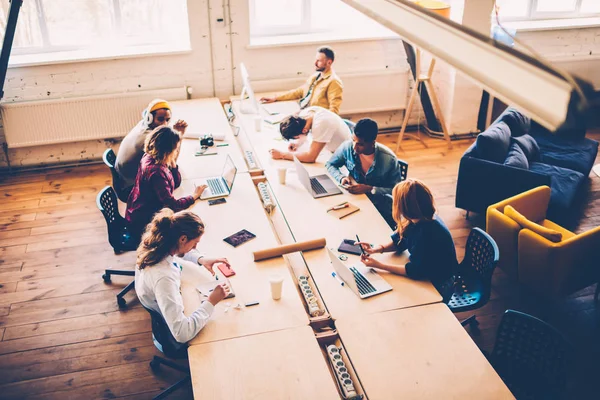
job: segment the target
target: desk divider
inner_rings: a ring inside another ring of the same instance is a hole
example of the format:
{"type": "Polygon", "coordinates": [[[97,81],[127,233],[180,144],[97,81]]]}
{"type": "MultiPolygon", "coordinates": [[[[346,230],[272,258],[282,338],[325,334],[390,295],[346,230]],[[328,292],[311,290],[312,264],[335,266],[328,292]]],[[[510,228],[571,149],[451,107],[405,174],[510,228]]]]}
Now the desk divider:
{"type": "MultiPolygon", "coordinates": [[[[283,244],[276,249],[285,249],[296,248],[291,252],[281,253],[289,268],[297,290],[303,302],[309,318],[309,324],[315,333],[315,337],[318,343],[331,375],[335,382],[341,398],[348,400],[357,399],[367,399],[366,395],[354,368],[335,329],[335,324],[328,311],[317,286],[315,285],[303,255],[302,250],[325,247],[325,238],[297,243],[278,206],[269,208],[264,200],[264,186],[269,184],[267,176],[254,176],[252,180],[265,208],[265,212],[271,224],[274,233],[278,241],[283,244]],[[343,361],[343,366],[335,365],[330,354],[333,345],[343,361]],[[348,387],[354,390],[348,392],[348,387]],[[352,383],[348,385],[348,378],[352,383]]],[[[276,198],[271,196],[273,203],[277,203],[276,198]]],[[[255,261],[259,260],[256,255],[255,251],[255,261]]]]}

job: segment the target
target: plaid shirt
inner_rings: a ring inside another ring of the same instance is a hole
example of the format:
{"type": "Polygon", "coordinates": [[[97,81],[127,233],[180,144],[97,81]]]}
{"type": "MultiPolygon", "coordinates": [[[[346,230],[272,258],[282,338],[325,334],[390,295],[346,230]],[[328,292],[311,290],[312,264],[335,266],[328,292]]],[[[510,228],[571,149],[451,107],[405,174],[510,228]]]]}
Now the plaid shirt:
{"type": "Polygon", "coordinates": [[[181,185],[181,176],[177,167],[172,168],[156,163],[154,159],[147,154],[142,157],[133,188],[128,198],[127,207],[125,218],[128,223],[132,233],[141,233],[145,227],[151,220],[154,214],[166,206],[176,212],[190,207],[194,202],[193,196],[188,196],[177,199],[173,196],[173,191],[181,185]]]}

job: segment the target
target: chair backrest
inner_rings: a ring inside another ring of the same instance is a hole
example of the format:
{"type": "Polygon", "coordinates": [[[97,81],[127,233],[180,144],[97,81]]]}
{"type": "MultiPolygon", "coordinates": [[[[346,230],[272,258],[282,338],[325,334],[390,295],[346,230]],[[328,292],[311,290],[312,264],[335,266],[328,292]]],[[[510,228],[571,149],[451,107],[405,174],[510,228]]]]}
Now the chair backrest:
{"type": "Polygon", "coordinates": [[[354,133],[354,129],[356,125],[355,123],[347,119],[343,119],[344,123],[347,125],[351,132],[352,133],[354,133]]]}
{"type": "Polygon", "coordinates": [[[162,351],[167,357],[176,359],[181,358],[185,358],[187,354],[187,344],[177,342],[161,314],[151,309],[144,307],[151,315],[152,331],[154,339],[161,345],[162,351]]]}
{"type": "Polygon", "coordinates": [[[117,196],[121,201],[126,202],[130,192],[131,188],[127,188],[125,191],[124,185],[121,178],[119,174],[115,168],[116,156],[113,150],[109,148],[103,154],[103,160],[105,164],[109,167],[111,174],[113,183],[113,187],[117,196]]]}
{"type": "Polygon", "coordinates": [[[96,201],[98,209],[101,211],[107,224],[109,242],[116,251],[120,251],[123,243],[123,237],[125,222],[118,209],[118,201],[115,192],[111,186],[107,186],[101,190],[97,196],[96,201]]]}
{"type": "Polygon", "coordinates": [[[489,299],[491,292],[491,282],[493,274],[499,259],[499,252],[497,244],[489,234],[479,228],[473,228],[470,233],[465,248],[465,256],[459,267],[459,275],[466,277],[476,277],[482,284],[482,299],[485,303],[489,299]]]}
{"type": "Polygon", "coordinates": [[[113,150],[109,148],[103,154],[103,160],[106,165],[112,170],[114,167],[116,160],[116,156],[113,150]]]}
{"type": "Polygon", "coordinates": [[[557,399],[562,398],[566,385],[568,373],[573,353],[573,346],[554,328],[545,322],[528,314],[508,309],[503,316],[498,329],[495,345],[490,358],[493,366],[517,398],[548,399],[557,399]]]}
{"type": "Polygon", "coordinates": [[[407,179],[408,169],[408,163],[402,160],[398,159],[398,164],[401,169],[401,178],[400,182],[404,181],[407,179]]]}

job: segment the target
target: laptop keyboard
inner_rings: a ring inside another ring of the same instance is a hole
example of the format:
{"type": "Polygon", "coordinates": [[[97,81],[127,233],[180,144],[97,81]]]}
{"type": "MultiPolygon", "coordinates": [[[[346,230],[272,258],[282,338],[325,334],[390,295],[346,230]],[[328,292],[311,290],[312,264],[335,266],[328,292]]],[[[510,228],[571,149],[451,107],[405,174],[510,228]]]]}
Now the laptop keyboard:
{"type": "Polygon", "coordinates": [[[327,193],[326,189],[322,186],[318,180],[314,178],[311,178],[310,181],[312,190],[317,194],[323,194],[327,193]]]}
{"type": "Polygon", "coordinates": [[[349,269],[353,272],[356,284],[357,284],[359,291],[360,295],[365,295],[376,291],[375,287],[354,267],[350,267],[349,269]]]}
{"type": "Polygon", "coordinates": [[[210,178],[212,179],[207,179],[207,183],[211,191],[211,193],[217,195],[222,194],[226,194],[226,191],[223,184],[222,183],[221,179],[210,178]]]}

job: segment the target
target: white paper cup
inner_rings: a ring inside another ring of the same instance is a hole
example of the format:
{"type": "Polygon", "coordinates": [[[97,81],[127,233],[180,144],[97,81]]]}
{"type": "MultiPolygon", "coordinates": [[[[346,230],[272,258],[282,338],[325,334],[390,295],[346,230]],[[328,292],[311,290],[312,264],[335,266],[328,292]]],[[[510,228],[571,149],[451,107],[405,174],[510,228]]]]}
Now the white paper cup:
{"type": "Polygon", "coordinates": [[[281,184],[285,184],[286,182],[286,178],[287,168],[281,167],[282,168],[278,168],[278,172],[279,182],[281,184]]]}
{"type": "Polygon", "coordinates": [[[275,300],[279,300],[281,297],[282,291],[282,287],[284,279],[281,275],[275,275],[270,277],[269,282],[270,280],[270,285],[272,297],[275,300]]]}
{"type": "Polygon", "coordinates": [[[255,116],[254,119],[254,127],[255,131],[260,132],[262,129],[262,117],[260,116],[255,116]]]}

